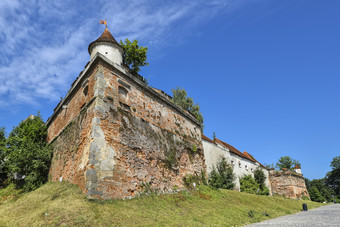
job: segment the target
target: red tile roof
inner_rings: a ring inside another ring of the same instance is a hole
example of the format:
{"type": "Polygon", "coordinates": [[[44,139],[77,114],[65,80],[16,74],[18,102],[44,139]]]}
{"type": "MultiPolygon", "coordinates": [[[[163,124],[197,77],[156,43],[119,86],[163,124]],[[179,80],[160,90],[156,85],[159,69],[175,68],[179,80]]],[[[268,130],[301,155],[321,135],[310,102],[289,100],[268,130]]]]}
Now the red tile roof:
{"type": "Polygon", "coordinates": [[[242,153],[249,158],[247,159],[250,159],[255,162],[257,161],[253,158],[254,157],[247,152],[245,151],[242,153]]]}
{"type": "Polygon", "coordinates": [[[267,168],[264,166],[259,162],[250,154],[248,152],[244,151],[243,154],[247,156],[255,162],[259,163],[260,166],[264,168],[267,168]]]}
{"type": "Polygon", "coordinates": [[[253,161],[238,150],[229,144],[225,143],[225,142],[220,140],[216,138],[215,137],[215,142],[216,142],[229,149],[230,151],[231,152],[239,156],[250,160],[253,161]]]}
{"type": "Polygon", "coordinates": [[[210,139],[206,136],[202,134],[202,139],[210,142],[216,144],[213,140],[210,139]]]}
{"type": "Polygon", "coordinates": [[[107,42],[119,45],[117,41],[115,40],[113,36],[107,28],[106,28],[101,36],[96,40],[90,43],[88,49],[88,50],[91,55],[90,50],[92,45],[98,42],[107,42]]]}
{"type": "Polygon", "coordinates": [[[265,168],[265,166],[264,166],[259,162],[250,154],[248,152],[244,151],[244,153],[241,152],[234,147],[227,143],[216,138],[213,140],[210,139],[206,136],[202,134],[202,139],[210,142],[215,144],[218,143],[223,146],[229,149],[229,151],[239,156],[247,159],[253,162],[258,163],[261,167],[265,168]]]}

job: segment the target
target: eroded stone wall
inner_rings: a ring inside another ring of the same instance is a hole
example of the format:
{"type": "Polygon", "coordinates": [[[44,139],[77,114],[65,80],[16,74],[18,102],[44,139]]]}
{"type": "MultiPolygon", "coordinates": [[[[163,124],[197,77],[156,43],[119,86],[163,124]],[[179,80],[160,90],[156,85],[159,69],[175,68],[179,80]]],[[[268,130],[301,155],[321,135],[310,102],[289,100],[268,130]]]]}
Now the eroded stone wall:
{"type": "Polygon", "coordinates": [[[59,181],[61,176],[63,181],[67,181],[79,185],[85,191],[85,172],[87,168],[89,157],[88,149],[89,139],[89,132],[88,127],[90,126],[91,112],[85,107],[76,118],[72,120],[69,124],[61,133],[52,143],[53,149],[53,156],[51,164],[49,177],[51,181],[59,181]]]}
{"type": "Polygon", "coordinates": [[[87,72],[76,81],[75,85],[65,99],[57,108],[48,123],[48,141],[54,145],[54,154],[50,171],[50,179],[55,182],[62,176],[63,180],[78,184],[89,197],[107,198],[126,198],[135,196],[143,191],[147,187],[160,192],[168,192],[175,188],[183,188],[183,177],[189,174],[195,174],[200,175],[205,169],[200,126],[188,112],[184,112],[145,84],[125,74],[101,58],[97,57],[91,62],[87,72]]]}
{"type": "Polygon", "coordinates": [[[112,70],[107,65],[101,65],[98,74],[100,79],[97,81],[99,90],[104,91],[96,100],[95,127],[97,136],[91,145],[95,149],[92,169],[88,170],[87,176],[96,175],[97,179],[89,184],[95,185],[88,194],[90,196],[106,198],[121,198],[132,197],[143,191],[145,185],[157,191],[164,192],[171,191],[174,187],[183,188],[183,177],[189,174],[201,175],[201,171],[205,171],[204,158],[201,139],[201,128],[196,124],[191,122],[170,106],[142,86],[112,70]]]}
{"type": "Polygon", "coordinates": [[[85,171],[87,170],[89,163],[89,145],[91,141],[91,137],[90,137],[94,106],[94,76],[95,72],[91,72],[81,80],[78,86],[73,92],[69,94],[68,100],[63,103],[64,107],[63,109],[60,103],[57,107],[54,114],[48,122],[48,135],[47,140],[53,147],[53,155],[49,175],[49,179],[52,181],[59,181],[61,176],[63,181],[67,181],[79,185],[86,192],[86,180],[85,171]]]}
{"type": "Polygon", "coordinates": [[[278,171],[272,170],[269,172],[269,176],[271,184],[272,193],[278,195],[283,195],[287,197],[296,199],[297,198],[303,198],[304,196],[309,198],[309,195],[306,187],[304,178],[301,174],[295,173],[289,170],[284,171],[282,170],[278,171]]]}

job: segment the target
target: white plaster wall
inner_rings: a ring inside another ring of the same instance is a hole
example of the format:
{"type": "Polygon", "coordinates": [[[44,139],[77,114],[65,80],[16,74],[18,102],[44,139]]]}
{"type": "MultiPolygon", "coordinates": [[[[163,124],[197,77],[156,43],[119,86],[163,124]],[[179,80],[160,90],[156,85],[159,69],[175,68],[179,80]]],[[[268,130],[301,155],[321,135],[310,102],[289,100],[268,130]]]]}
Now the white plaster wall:
{"type": "Polygon", "coordinates": [[[239,156],[232,153],[231,154],[231,163],[234,167],[234,172],[237,179],[236,178],[235,184],[236,182],[235,188],[238,190],[240,190],[240,186],[239,179],[245,175],[251,175],[253,178],[255,169],[260,165],[256,163],[244,158],[239,156]]]}
{"type": "MultiPolygon", "coordinates": [[[[248,159],[239,156],[229,151],[229,149],[225,148],[221,145],[212,143],[203,139],[202,141],[207,169],[208,175],[212,171],[212,167],[217,165],[216,164],[220,161],[221,157],[225,157],[228,164],[232,164],[234,173],[236,178],[234,182],[235,184],[235,189],[239,191],[240,187],[239,179],[245,175],[252,175],[254,178],[254,172],[256,168],[260,166],[259,164],[248,159]]],[[[271,189],[269,181],[269,174],[266,169],[262,168],[263,171],[266,176],[265,184],[269,189],[271,195],[271,189]]]]}
{"type": "Polygon", "coordinates": [[[102,54],[110,60],[120,66],[122,65],[123,58],[123,54],[122,50],[120,50],[121,48],[114,44],[105,42],[98,42],[97,44],[96,42],[92,48],[91,57],[91,61],[97,52],[98,52],[102,54]]]}
{"type": "Polygon", "coordinates": [[[214,165],[216,168],[217,163],[221,160],[222,157],[226,158],[226,160],[229,164],[230,162],[230,154],[229,150],[222,147],[216,145],[208,141],[202,140],[205,159],[205,163],[207,167],[207,171],[208,175],[212,170],[214,165]]]}
{"type": "Polygon", "coordinates": [[[270,184],[269,177],[269,171],[266,169],[262,168],[263,171],[266,177],[265,184],[269,190],[270,194],[271,195],[272,195],[271,182],[270,184]]]}

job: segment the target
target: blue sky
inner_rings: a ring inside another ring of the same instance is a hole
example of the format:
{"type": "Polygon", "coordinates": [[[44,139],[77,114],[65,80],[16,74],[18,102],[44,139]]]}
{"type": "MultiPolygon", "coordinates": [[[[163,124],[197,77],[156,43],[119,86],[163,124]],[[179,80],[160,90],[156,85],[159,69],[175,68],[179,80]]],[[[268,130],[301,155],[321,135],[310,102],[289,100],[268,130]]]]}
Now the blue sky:
{"type": "Polygon", "coordinates": [[[87,50],[88,44],[100,36],[104,29],[99,23],[99,19],[107,19],[109,29],[117,39],[138,39],[140,44],[149,47],[148,58],[150,65],[140,73],[149,80],[149,84],[170,94],[172,88],[181,87],[200,105],[204,118],[204,134],[211,138],[214,131],[217,137],[243,151],[249,152],[262,163],[274,163],[282,156],[288,155],[302,163],[302,171],[307,178],[321,178],[329,171],[332,158],[339,155],[340,139],[340,88],[340,0],[292,0],[278,1],[272,0],[152,1],[100,1],[0,0],[0,126],[4,126],[8,132],[29,115],[40,111],[44,119],[48,119],[61,97],[65,96],[71,84],[90,58],[87,50]]]}

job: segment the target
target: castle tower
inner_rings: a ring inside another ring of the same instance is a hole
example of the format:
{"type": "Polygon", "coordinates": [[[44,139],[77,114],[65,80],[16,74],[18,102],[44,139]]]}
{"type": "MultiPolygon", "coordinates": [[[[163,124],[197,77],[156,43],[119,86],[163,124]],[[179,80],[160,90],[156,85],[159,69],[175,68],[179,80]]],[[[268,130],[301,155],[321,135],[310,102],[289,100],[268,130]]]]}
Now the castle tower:
{"type": "Polygon", "coordinates": [[[96,40],[89,44],[88,51],[91,56],[91,60],[93,60],[94,56],[98,53],[102,54],[114,63],[120,66],[122,65],[123,59],[124,50],[123,49],[114,38],[113,36],[107,28],[106,27],[102,35],[96,40]]]}
{"type": "Polygon", "coordinates": [[[296,173],[302,174],[301,169],[298,165],[295,165],[294,169],[296,173]]]}

